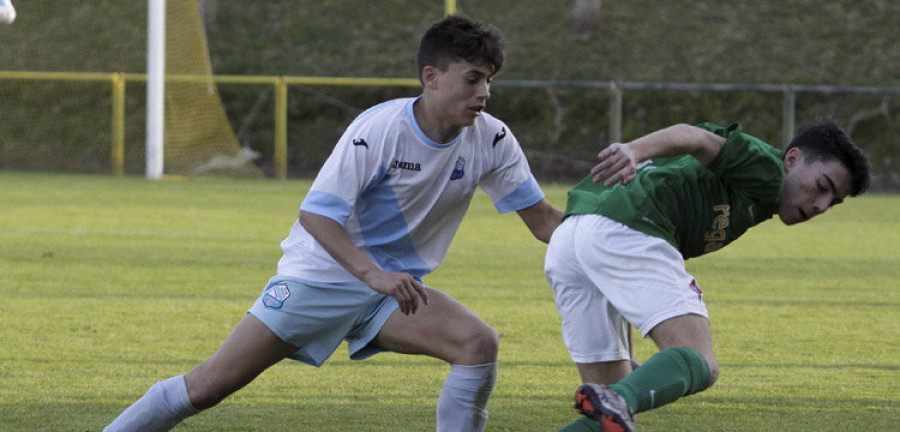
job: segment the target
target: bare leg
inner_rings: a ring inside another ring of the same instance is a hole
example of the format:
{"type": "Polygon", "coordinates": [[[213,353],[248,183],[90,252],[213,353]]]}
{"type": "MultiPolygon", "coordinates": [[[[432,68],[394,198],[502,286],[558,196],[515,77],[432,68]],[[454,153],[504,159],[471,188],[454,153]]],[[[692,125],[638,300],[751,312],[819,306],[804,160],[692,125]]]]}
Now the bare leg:
{"type": "Polygon", "coordinates": [[[226,397],[247,385],[266,369],[299,349],[281,340],[252,314],[247,314],[226,339],[216,353],[207,360],[197,366],[185,376],[185,382],[192,405],[199,410],[207,409],[219,403],[226,397]]]}
{"type": "Polygon", "coordinates": [[[719,373],[719,366],[713,352],[711,333],[709,322],[706,318],[698,315],[684,315],[664,321],[651,330],[650,335],[660,350],[679,347],[688,347],[694,349],[703,356],[709,366],[711,382],[710,386],[717,380],[719,373]]]}
{"type": "MultiPolygon", "coordinates": [[[[684,396],[694,394],[711,386],[718,375],[718,365],[712,351],[711,334],[708,319],[698,315],[684,315],[667,320],[655,327],[650,333],[660,350],[639,368],[616,383],[608,386],[585,384],[576,391],[576,409],[600,424],[605,431],[612,427],[616,430],[634,431],[634,414],[656,408],[673,402],[684,396]]],[[[575,430],[577,422],[568,426],[562,430],[575,430]]]]}
{"type": "Polygon", "coordinates": [[[148,390],[145,395],[122,412],[104,431],[111,432],[132,431],[163,432],[168,431],[186,418],[215,405],[226,397],[249,383],[264,370],[297,349],[279,339],[255,317],[248,314],[237,326],[215,354],[186,375],[173,377],[157,383],[148,390]]]}
{"type": "Polygon", "coordinates": [[[630,358],[626,360],[590,363],[576,363],[583,383],[591,383],[609,385],[617,382],[625,377],[640,365],[634,356],[631,326],[628,325],[627,341],[629,346],[629,352],[630,358]]]}
{"type": "Polygon", "coordinates": [[[495,330],[464,306],[445,293],[429,289],[429,304],[421,307],[413,314],[405,315],[397,311],[390,317],[375,340],[381,347],[399,353],[428,355],[450,363],[451,369],[443,387],[437,406],[437,429],[443,432],[460,431],[484,431],[488,417],[486,408],[496,380],[499,337],[495,330]]]}
{"type": "Polygon", "coordinates": [[[626,376],[632,371],[630,360],[621,360],[612,362],[582,363],[578,363],[577,366],[583,383],[591,383],[609,385],[617,382],[626,376]]]}
{"type": "Polygon", "coordinates": [[[428,288],[429,304],[420,308],[415,314],[404,315],[397,310],[388,320],[374,341],[381,347],[390,351],[406,354],[422,354],[441,359],[451,364],[464,365],[476,365],[497,361],[499,338],[495,330],[462,304],[443,292],[428,288]]]}

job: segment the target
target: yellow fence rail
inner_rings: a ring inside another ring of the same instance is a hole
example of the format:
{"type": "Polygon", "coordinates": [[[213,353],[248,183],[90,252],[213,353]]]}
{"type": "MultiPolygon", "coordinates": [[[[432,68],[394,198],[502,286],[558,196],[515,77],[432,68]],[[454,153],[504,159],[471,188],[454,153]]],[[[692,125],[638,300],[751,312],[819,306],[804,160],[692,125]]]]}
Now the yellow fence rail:
{"type": "MultiPolygon", "coordinates": [[[[275,177],[279,179],[287,179],[287,152],[288,136],[287,107],[288,85],[362,86],[388,86],[417,87],[421,84],[415,79],[379,78],[311,77],[260,76],[167,74],[166,78],[167,82],[206,82],[212,79],[215,83],[232,84],[267,84],[273,86],[275,96],[274,119],[274,165],[275,177]]],[[[109,82],[111,86],[112,110],[111,114],[112,134],[110,157],[111,171],[118,176],[124,174],[125,120],[125,96],[126,82],[147,82],[147,74],[121,73],[30,72],[0,71],[0,80],[63,81],[98,82],[109,82]]]]}
{"type": "MultiPolygon", "coordinates": [[[[721,91],[749,91],[782,93],[782,141],[787,144],[793,134],[797,93],[820,93],[824,94],[845,93],[887,95],[900,95],[900,88],[773,84],[715,84],[693,83],[648,83],[632,82],[519,80],[515,81],[495,81],[494,86],[520,88],[577,88],[610,92],[610,137],[614,142],[621,139],[623,92],[627,90],[721,91]]],[[[273,86],[275,95],[274,118],[274,172],[277,179],[287,179],[287,153],[288,133],[287,110],[288,86],[293,85],[418,87],[422,84],[416,79],[392,78],[312,77],[213,75],[167,74],[167,82],[213,82],[227,84],[265,84],[273,86]]],[[[27,72],[15,71],[0,71],[0,80],[79,81],[110,82],[112,98],[112,138],[110,156],[111,171],[117,175],[123,175],[125,139],[125,90],[127,82],[146,82],[147,74],[121,73],[27,72]]]]}

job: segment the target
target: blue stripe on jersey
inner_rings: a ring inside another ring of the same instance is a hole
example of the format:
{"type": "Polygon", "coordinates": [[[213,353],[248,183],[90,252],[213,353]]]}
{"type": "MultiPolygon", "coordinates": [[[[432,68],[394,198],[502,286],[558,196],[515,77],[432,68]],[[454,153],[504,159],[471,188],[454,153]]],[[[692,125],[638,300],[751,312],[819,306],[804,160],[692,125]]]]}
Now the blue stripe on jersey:
{"type": "Polygon", "coordinates": [[[505,196],[499,201],[495,203],[496,210],[501,213],[520,210],[532,206],[542,199],[544,195],[536,179],[532,176],[529,181],[523,183],[514,190],[505,196]]]}
{"type": "Polygon", "coordinates": [[[363,237],[364,245],[376,262],[384,269],[390,271],[403,271],[419,278],[433,271],[418,254],[409,233],[409,226],[398,204],[398,199],[390,184],[390,177],[384,174],[382,166],[382,174],[379,181],[370,185],[359,197],[356,204],[361,233],[363,237]]]}
{"type": "Polygon", "coordinates": [[[352,211],[352,207],[341,198],[335,195],[329,193],[318,191],[310,191],[301,203],[300,209],[306,211],[328,217],[334,220],[345,227],[352,211]]]}

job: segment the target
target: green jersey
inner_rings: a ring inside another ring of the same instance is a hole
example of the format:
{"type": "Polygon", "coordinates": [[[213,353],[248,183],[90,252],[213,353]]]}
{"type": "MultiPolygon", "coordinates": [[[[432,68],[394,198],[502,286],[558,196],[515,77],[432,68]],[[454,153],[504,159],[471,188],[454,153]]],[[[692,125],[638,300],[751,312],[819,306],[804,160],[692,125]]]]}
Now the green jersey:
{"type": "Polygon", "coordinates": [[[779,197],[783,186],[784,172],[780,151],[759,139],[744,133],[738,124],[726,128],[710,123],[704,123],[697,126],[726,138],[726,142],[715,159],[708,165],[704,165],[689,155],[652,159],[639,164],[636,179],[625,185],[619,184],[607,187],[601,182],[595,183],[589,175],[569,192],[565,215],[582,214],[599,214],[649,235],[664,239],[680,251],[685,259],[717,250],[739,237],[751,227],[772,217],[777,210],[779,197]]]}

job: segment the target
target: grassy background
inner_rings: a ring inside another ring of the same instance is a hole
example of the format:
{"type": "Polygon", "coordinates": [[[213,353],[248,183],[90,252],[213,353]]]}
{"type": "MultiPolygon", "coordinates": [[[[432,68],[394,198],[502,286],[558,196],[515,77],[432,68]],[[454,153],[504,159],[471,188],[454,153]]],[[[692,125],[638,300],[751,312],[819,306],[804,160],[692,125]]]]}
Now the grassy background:
{"type": "MultiPolygon", "coordinates": [[[[98,431],[157,380],[185,372],[210,355],[242,316],[273,272],[280,253],[278,243],[286,234],[310,182],[220,179],[151,182],[144,179],[0,172],[0,427],[0,431],[98,431]]],[[[873,194],[852,200],[810,223],[789,229],[776,222],[765,223],[725,250],[687,263],[705,291],[723,375],[715,388],[639,417],[641,431],[792,431],[895,430],[900,418],[900,307],[899,196],[873,194]]],[[[575,418],[570,399],[578,378],[559,338],[559,319],[542,273],[544,245],[532,239],[515,215],[497,215],[484,194],[478,194],[444,265],[427,282],[456,296],[501,333],[501,373],[491,404],[489,431],[551,431],[575,418]]],[[[434,359],[386,354],[352,364],[343,345],[329,362],[317,369],[293,361],[282,362],[212,411],[187,420],[178,431],[308,430],[411,431],[434,430],[434,407],[448,367],[434,359]]],[[[563,206],[567,184],[544,187],[553,203],[563,206]]],[[[640,341],[637,350],[643,359],[656,351],[648,341],[640,341]]]]}

